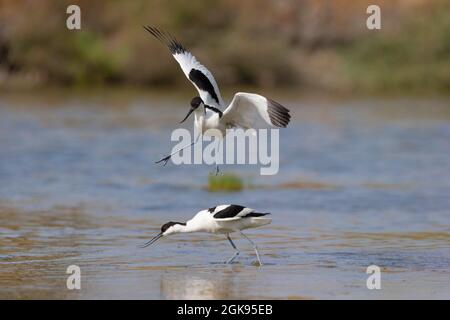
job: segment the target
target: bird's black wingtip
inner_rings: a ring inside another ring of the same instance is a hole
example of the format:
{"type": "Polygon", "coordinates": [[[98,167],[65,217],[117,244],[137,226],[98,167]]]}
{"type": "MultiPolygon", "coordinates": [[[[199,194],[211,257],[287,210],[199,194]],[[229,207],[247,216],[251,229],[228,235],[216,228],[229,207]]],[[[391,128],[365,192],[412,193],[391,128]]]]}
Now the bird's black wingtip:
{"type": "Polygon", "coordinates": [[[177,54],[186,52],[186,50],[184,46],[179,42],[171,34],[164,31],[158,29],[158,28],[150,26],[145,26],[144,24],[143,28],[150,33],[160,41],[166,45],[169,49],[172,54],[177,54]]]}
{"type": "Polygon", "coordinates": [[[143,27],[146,31],[150,33],[159,40],[163,42],[164,42],[163,32],[162,34],[157,28],[150,26],[143,25],[143,27]]]}
{"type": "Polygon", "coordinates": [[[289,115],[290,110],[283,106],[279,103],[271,99],[267,99],[268,102],[267,109],[271,123],[275,126],[285,128],[289,124],[291,116],[289,115]]]}

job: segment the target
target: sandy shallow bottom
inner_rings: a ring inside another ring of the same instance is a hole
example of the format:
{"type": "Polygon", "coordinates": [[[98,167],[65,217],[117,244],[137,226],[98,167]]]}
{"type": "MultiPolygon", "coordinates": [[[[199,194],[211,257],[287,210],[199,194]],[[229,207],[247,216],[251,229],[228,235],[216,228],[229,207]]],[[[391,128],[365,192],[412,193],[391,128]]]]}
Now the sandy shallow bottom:
{"type": "MultiPolygon", "coordinates": [[[[450,244],[450,235],[445,233],[406,233],[390,234],[376,233],[370,234],[352,233],[328,234],[321,231],[314,231],[308,236],[294,236],[295,228],[270,227],[247,232],[259,244],[264,266],[258,267],[251,247],[242,239],[235,237],[242,252],[236,263],[229,265],[222,263],[233,253],[227,242],[219,236],[201,235],[183,236],[165,239],[153,247],[141,249],[136,246],[145,241],[143,221],[113,221],[118,218],[110,217],[105,225],[99,221],[82,229],[72,230],[71,224],[80,225],[77,212],[72,212],[76,221],[71,221],[70,216],[61,221],[61,216],[33,226],[26,226],[27,220],[16,219],[20,224],[19,231],[9,229],[8,236],[2,239],[0,282],[1,286],[0,298],[65,299],[107,299],[111,298],[130,299],[266,299],[348,299],[359,298],[382,299],[412,298],[429,299],[448,299],[450,292],[449,281],[450,277],[448,249],[450,244]],[[82,288],[79,292],[66,290],[66,267],[75,264],[82,269],[82,288]],[[372,264],[380,266],[382,290],[368,290],[366,286],[366,267],[372,264]]],[[[3,210],[2,215],[8,214],[3,210]]]]}

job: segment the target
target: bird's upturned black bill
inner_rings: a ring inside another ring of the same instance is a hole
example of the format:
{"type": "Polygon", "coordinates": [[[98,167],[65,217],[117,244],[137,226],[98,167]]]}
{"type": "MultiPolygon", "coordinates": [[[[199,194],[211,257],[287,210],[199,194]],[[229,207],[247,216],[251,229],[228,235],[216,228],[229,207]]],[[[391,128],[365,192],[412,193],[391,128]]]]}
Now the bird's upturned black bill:
{"type": "Polygon", "coordinates": [[[184,119],[179,123],[183,123],[190,115],[195,109],[196,108],[191,108],[184,119]]]}
{"type": "Polygon", "coordinates": [[[139,247],[141,248],[145,248],[149,246],[155,242],[163,236],[163,235],[164,234],[160,233],[149,241],[139,247]]]}

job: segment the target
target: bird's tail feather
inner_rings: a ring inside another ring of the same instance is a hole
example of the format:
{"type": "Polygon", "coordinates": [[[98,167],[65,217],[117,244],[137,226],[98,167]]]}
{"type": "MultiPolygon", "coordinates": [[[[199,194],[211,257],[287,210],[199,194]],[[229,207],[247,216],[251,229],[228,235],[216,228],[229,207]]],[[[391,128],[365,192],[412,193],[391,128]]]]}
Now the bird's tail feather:
{"type": "Polygon", "coordinates": [[[270,213],[262,213],[256,212],[252,212],[248,214],[244,217],[260,217],[272,214],[270,213]]]}

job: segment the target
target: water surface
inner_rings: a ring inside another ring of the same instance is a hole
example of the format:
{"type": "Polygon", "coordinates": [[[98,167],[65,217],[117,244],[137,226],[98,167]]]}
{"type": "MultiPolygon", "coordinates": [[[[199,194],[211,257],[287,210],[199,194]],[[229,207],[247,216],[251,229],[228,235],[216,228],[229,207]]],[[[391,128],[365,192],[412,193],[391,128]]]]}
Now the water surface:
{"type": "Polygon", "coordinates": [[[78,98],[51,99],[40,97],[24,99],[5,97],[0,101],[0,298],[94,299],[101,298],[174,299],[247,299],[270,298],[293,299],[342,298],[450,298],[450,110],[447,102],[424,100],[374,100],[280,99],[292,109],[293,121],[289,128],[280,132],[280,173],[274,177],[261,177],[257,166],[223,166],[221,170],[236,172],[252,182],[255,188],[233,193],[210,193],[205,188],[211,166],[157,166],[154,161],[171,149],[170,134],[189,107],[176,99],[166,100],[156,97],[134,97],[121,100],[78,98]],[[259,246],[264,266],[256,268],[254,254],[245,239],[234,236],[242,252],[235,264],[222,264],[234,252],[224,237],[212,235],[182,235],[163,240],[145,250],[137,247],[156,234],[163,223],[171,220],[185,221],[199,210],[224,203],[238,203],[273,213],[272,225],[246,232],[259,246]],[[66,290],[66,268],[73,264],[80,266],[82,273],[82,289],[77,291],[66,290]],[[366,267],[373,264],[382,268],[382,290],[366,289],[366,267]]]}

